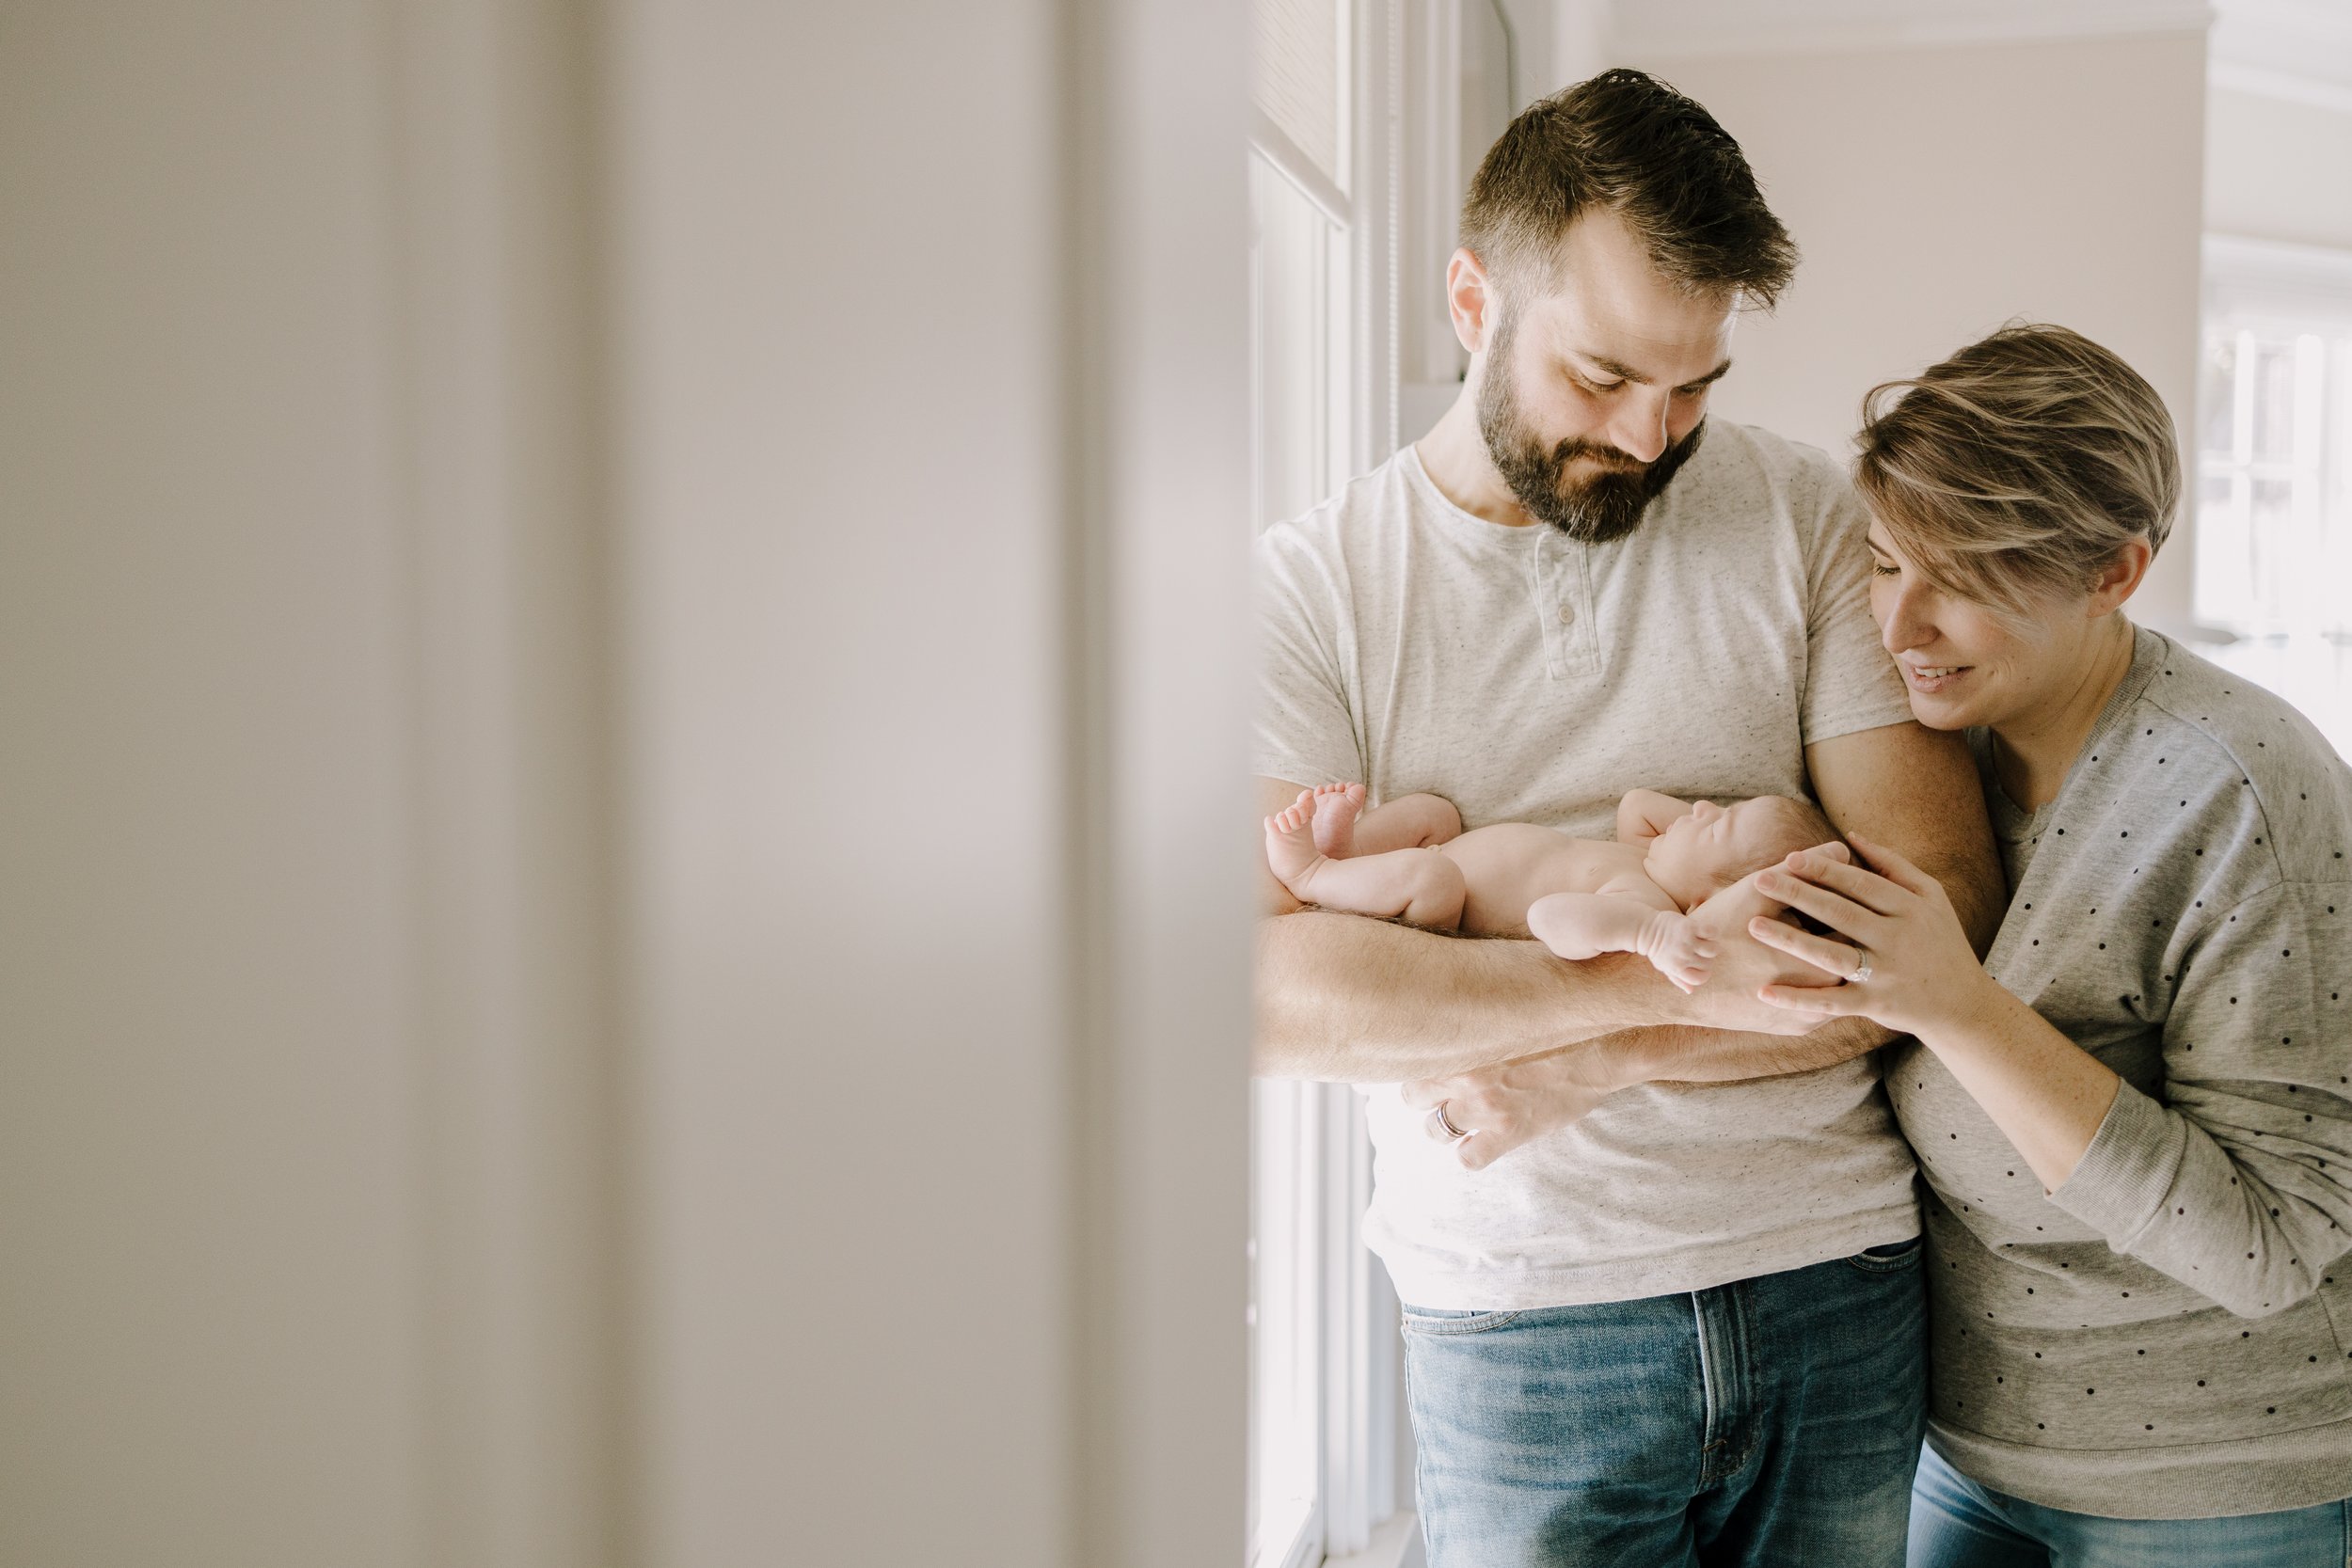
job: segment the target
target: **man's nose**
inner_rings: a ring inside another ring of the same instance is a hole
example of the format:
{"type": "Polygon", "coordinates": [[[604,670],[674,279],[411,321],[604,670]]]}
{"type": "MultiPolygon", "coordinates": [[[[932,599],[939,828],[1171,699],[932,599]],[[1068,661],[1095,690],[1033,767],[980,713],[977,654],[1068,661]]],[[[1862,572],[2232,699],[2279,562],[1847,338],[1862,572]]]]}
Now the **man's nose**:
{"type": "Polygon", "coordinates": [[[1664,396],[1640,395],[1630,400],[1611,426],[1609,434],[1613,444],[1628,454],[1644,463],[1655,461],[1670,444],[1667,426],[1668,399],[1664,396]]]}

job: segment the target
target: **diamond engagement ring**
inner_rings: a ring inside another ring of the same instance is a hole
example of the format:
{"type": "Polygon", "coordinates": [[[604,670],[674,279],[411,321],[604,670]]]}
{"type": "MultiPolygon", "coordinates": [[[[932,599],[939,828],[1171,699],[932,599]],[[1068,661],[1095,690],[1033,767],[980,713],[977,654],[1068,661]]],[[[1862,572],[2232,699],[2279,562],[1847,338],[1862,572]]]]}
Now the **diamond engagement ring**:
{"type": "Polygon", "coordinates": [[[1434,1135],[1441,1136],[1449,1143],[1457,1145],[1470,1135],[1469,1132],[1457,1128],[1451,1121],[1447,1112],[1447,1102],[1441,1101],[1430,1108],[1428,1115],[1428,1124],[1434,1135]]]}
{"type": "Polygon", "coordinates": [[[1851,984],[1863,984],[1870,978],[1872,972],[1871,965],[1867,956],[1861,956],[1858,960],[1856,969],[1846,980],[1851,984]]]}

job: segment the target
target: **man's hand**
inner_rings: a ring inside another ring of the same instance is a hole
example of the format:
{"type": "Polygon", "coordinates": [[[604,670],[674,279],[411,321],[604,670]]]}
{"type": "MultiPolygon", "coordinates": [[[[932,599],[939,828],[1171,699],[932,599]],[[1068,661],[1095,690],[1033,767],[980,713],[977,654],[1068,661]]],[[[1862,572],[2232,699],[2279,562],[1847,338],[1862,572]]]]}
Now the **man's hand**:
{"type": "Polygon", "coordinates": [[[1816,1022],[1762,1001],[1758,994],[1766,986],[1814,987],[1836,984],[1816,968],[1766,946],[1748,932],[1751,918],[1776,916],[1784,906],[1764,896],[1756,887],[1757,872],[1721,891],[1690,911],[1691,924],[1714,944],[1717,955],[1704,983],[1690,994],[1686,1022],[1698,1026],[1743,1033],[1790,1036],[1805,1034],[1816,1022]]]}
{"type": "MultiPolygon", "coordinates": [[[[1400,1091],[1406,1105],[1424,1112],[1443,1103],[1447,1119],[1466,1135],[1454,1141],[1457,1158],[1466,1168],[1477,1170],[1539,1136],[1575,1122],[1622,1085],[1600,1075],[1607,1059],[1599,1053],[1570,1046],[1454,1075],[1403,1084],[1400,1091]]],[[[1432,1137],[1445,1136],[1432,1117],[1427,1125],[1432,1137]]]]}

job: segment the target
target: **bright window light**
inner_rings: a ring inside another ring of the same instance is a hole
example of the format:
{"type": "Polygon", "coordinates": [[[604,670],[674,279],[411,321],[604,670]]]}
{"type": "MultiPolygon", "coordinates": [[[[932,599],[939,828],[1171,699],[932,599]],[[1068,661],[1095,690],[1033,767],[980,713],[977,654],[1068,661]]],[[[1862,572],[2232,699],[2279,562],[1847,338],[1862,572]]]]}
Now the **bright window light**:
{"type": "Polygon", "coordinates": [[[2194,481],[2196,620],[2217,640],[2202,652],[2301,707],[2342,753],[2352,754],[2352,254],[2213,237],[2208,240],[2194,481]]]}

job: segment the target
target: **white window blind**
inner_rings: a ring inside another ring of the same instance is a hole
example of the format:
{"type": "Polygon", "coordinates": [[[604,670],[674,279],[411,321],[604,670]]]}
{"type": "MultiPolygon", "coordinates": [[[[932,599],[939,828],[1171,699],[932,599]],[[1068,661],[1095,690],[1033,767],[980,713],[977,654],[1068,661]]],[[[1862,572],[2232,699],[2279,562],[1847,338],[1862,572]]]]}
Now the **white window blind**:
{"type": "Polygon", "coordinates": [[[1258,108],[1310,166],[1333,186],[1344,192],[1347,182],[1342,160],[1341,52],[1343,43],[1340,8],[1332,0],[1253,0],[1254,55],[1253,88],[1258,108]]]}

